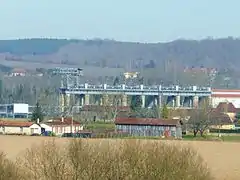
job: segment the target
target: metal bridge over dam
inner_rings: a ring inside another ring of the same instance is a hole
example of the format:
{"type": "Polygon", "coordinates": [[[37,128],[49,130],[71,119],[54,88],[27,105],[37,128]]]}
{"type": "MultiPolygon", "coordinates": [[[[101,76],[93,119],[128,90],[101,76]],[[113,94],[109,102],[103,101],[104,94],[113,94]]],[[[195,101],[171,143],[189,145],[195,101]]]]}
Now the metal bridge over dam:
{"type": "Polygon", "coordinates": [[[111,86],[106,84],[100,85],[96,85],[84,84],[74,88],[70,87],[60,87],[61,100],[62,106],[67,106],[70,104],[71,96],[74,96],[75,102],[79,105],[99,104],[100,106],[109,96],[114,95],[119,95],[120,99],[121,106],[127,106],[129,102],[131,96],[141,96],[142,107],[146,107],[150,104],[153,104],[161,106],[164,103],[169,104],[173,107],[179,107],[183,106],[190,107],[196,106],[201,99],[207,97],[211,97],[211,88],[207,87],[196,87],[198,86],[185,87],[175,86],[167,87],[159,85],[160,86],[146,86],[142,85],[136,86],[128,86],[124,84],[116,86],[111,86]],[[150,96],[148,99],[148,103],[146,97],[150,96]]]}
{"type": "Polygon", "coordinates": [[[141,99],[142,107],[146,107],[150,105],[157,105],[168,104],[173,107],[190,107],[197,106],[199,102],[202,98],[211,97],[211,87],[200,87],[196,86],[182,87],[177,85],[175,86],[160,86],[162,85],[150,86],[139,85],[135,86],[129,86],[125,84],[119,85],[114,86],[106,84],[98,85],[86,84],[80,84],[80,78],[83,74],[82,69],[76,68],[55,68],[52,72],[56,75],[60,75],[61,77],[60,98],[60,103],[59,101],[61,107],[67,107],[73,105],[81,106],[85,105],[96,104],[103,105],[110,96],[118,95],[119,103],[122,106],[128,106],[131,100],[130,96],[139,96],[141,99]]]}

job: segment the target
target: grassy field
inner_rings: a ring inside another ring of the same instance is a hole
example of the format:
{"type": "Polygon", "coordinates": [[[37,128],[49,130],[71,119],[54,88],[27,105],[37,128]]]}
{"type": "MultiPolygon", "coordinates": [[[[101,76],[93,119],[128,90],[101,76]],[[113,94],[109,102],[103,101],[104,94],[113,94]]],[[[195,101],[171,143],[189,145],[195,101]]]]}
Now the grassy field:
{"type": "Polygon", "coordinates": [[[94,122],[87,124],[86,125],[86,129],[89,130],[114,130],[115,128],[115,124],[111,122],[107,123],[100,121],[96,121],[98,122],[94,122]]]}
{"type": "Polygon", "coordinates": [[[216,135],[209,135],[202,137],[199,136],[195,137],[192,135],[187,135],[183,136],[183,140],[190,141],[215,141],[213,140],[218,141],[233,142],[240,142],[240,135],[234,135],[224,134],[226,135],[221,135],[223,136],[219,137],[216,135]]]}
{"type": "MultiPolygon", "coordinates": [[[[182,146],[187,146],[191,147],[197,151],[203,158],[210,168],[213,175],[218,179],[229,179],[233,180],[236,179],[240,179],[240,173],[239,169],[240,165],[240,155],[239,151],[240,147],[240,143],[230,142],[219,142],[197,141],[160,141],[159,139],[159,143],[168,143],[177,145],[182,146]]],[[[32,137],[10,136],[0,136],[0,143],[1,141],[0,151],[4,151],[7,155],[7,157],[13,160],[22,154],[28,148],[35,144],[41,144],[39,143],[52,139],[49,137],[32,137]]],[[[94,139],[87,140],[91,143],[99,143],[111,141],[114,143],[118,143],[124,140],[110,139],[100,139],[102,140],[94,139]]],[[[69,139],[63,138],[55,138],[57,144],[65,146],[69,143],[69,139]]],[[[150,140],[142,140],[142,142],[147,141],[152,141],[150,140]]],[[[130,141],[129,139],[124,141],[130,141]]]]}

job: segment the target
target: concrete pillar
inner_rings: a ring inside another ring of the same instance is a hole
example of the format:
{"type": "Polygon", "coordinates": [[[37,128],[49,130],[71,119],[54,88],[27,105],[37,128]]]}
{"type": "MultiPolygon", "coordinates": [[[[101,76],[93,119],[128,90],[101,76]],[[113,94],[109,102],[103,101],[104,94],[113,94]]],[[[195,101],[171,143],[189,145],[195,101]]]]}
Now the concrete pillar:
{"type": "Polygon", "coordinates": [[[72,99],[74,103],[74,105],[79,106],[80,104],[80,95],[72,95],[72,99]]]}
{"type": "Polygon", "coordinates": [[[103,104],[103,97],[100,97],[100,106],[104,105],[103,104]]]}
{"type": "Polygon", "coordinates": [[[127,106],[127,95],[123,95],[121,100],[122,104],[121,102],[122,106],[127,106]]]}
{"type": "Polygon", "coordinates": [[[84,97],[82,95],[80,98],[81,103],[80,101],[81,106],[84,106],[84,97]]]}
{"type": "Polygon", "coordinates": [[[108,94],[104,94],[103,96],[102,94],[102,104],[106,106],[109,106],[110,104],[108,94]]]}
{"type": "Polygon", "coordinates": [[[157,106],[158,104],[158,99],[155,95],[154,97],[154,106],[157,106]]]}
{"type": "Polygon", "coordinates": [[[145,99],[145,95],[141,95],[142,107],[143,108],[145,108],[145,103],[146,105],[145,99]]]}
{"type": "Polygon", "coordinates": [[[89,100],[90,96],[91,95],[85,94],[85,105],[89,105],[90,103],[90,98],[89,100]]]}
{"type": "Polygon", "coordinates": [[[66,94],[65,98],[66,96],[66,106],[70,106],[70,94],[66,94]]]}
{"type": "Polygon", "coordinates": [[[199,101],[199,97],[198,96],[194,96],[193,99],[193,107],[198,107],[199,101]]]}
{"type": "Polygon", "coordinates": [[[159,95],[158,98],[158,104],[161,109],[162,106],[162,95],[159,95]]]}
{"type": "Polygon", "coordinates": [[[210,95],[208,98],[209,106],[212,107],[213,106],[212,97],[210,95]]]}
{"type": "Polygon", "coordinates": [[[59,106],[62,113],[64,112],[65,100],[65,95],[61,93],[59,99],[59,106]]]}
{"type": "Polygon", "coordinates": [[[176,106],[175,99],[176,98],[172,98],[171,102],[172,100],[172,107],[175,107],[176,106]]]}
{"type": "Polygon", "coordinates": [[[180,96],[179,95],[175,97],[175,101],[176,101],[175,105],[176,107],[180,107],[181,106],[180,101],[180,96]]]}
{"type": "Polygon", "coordinates": [[[193,99],[191,98],[189,98],[189,107],[193,107],[193,99]]]}

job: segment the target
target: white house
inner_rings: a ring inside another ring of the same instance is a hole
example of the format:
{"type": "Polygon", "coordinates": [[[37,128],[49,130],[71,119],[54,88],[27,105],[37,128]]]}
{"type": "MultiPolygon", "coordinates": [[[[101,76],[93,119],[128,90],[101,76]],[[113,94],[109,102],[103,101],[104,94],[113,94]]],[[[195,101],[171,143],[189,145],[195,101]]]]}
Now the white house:
{"type": "Polygon", "coordinates": [[[71,119],[73,118],[59,118],[57,119],[51,120],[44,122],[40,123],[42,130],[46,131],[50,131],[57,135],[60,135],[64,133],[79,132],[77,131],[83,130],[83,126],[78,122],[74,120],[71,119]]]}
{"type": "Polygon", "coordinates": [[[57,135],[60,135],[64,133],[79,132],[77,131],[83,130],[83,126],[78,122],[69,118],[60,118],[58,119],[51,120],[44,122],[41,123],[37,122],[37,123],[21,121],[1,121],[0,119],[0,134],[22,134],[29,135],[36,134],[40,134],[45,131],[50,131],[57,135]]]}
{"type": "Polygon", "coordinates": [[[42,129],[39,124],[33,124],[29,127],[30,129],[30,134],[41,134],[41,129],[42,129]]]}
{"type": "Polygon", "coordinates": [[[13,68],[12,74],[11,72],[10,76],[19,76],[23,77],[26,76],[27,71],[24,69],[19,68],[15,68],[14,70],[13,68]]]}
{"type": "Polygon", "coordinates": [[[3,134],[24,134],[28,135],[35,134],[41,134],[41,127],[39,125],[35,124],[32,122],[27,122],[19,121],[21,122],[15,121],[0,121],[0,133],[3,134]]]}

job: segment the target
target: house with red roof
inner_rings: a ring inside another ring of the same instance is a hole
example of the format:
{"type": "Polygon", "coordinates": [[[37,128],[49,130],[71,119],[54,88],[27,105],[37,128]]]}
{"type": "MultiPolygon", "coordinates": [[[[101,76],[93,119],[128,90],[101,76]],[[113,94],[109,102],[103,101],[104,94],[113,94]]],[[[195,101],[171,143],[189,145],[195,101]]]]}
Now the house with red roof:
{"type": "Polygon", "coordinates": [[[73,132],[74,133],[83,130],[83,125],[81,125],[81,123],[72,119],[71,117],[60,117],[62,118],[58,118],[50,120],[40,123],[40,125],[42,129],[43,133],[45,131],[50,131],[57,135],[61,135],[65,133],[69,133],[73,132]]]}
{"type": "Polygon", "coordinates": [[[41,134],[41,127],[39,125],[32,122],[20,121],[8,121],[0,120],[0,134],[23,134],[27,135],[36,134],[41,134]]]}

